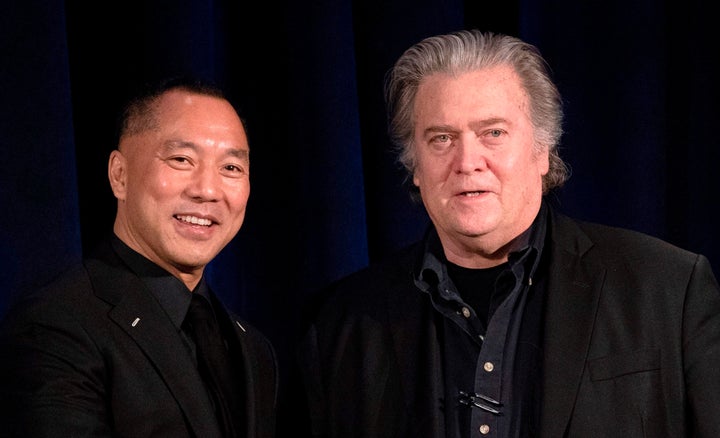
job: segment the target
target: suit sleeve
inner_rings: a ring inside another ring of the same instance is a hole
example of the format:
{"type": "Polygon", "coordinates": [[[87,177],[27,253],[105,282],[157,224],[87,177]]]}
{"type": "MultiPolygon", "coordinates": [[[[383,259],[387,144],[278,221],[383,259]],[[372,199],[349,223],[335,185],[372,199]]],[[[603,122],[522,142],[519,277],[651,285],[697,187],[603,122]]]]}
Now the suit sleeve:
{"type": "Polygon", "coordinates": [[[311,432],[311,436],[317,438],[328,437],[327,428],[324,422],[326,415],[326,402],[325,402],[322,389],[324,388],[320,373],[321,365],[319,358],[319,351],[316,328],[313,325],[300,342],[297,355],[299,363],[302,389],[306,398],[303,402],[307,404],[308,414],[311,432]]]}
{"type": "Polygon", "coordinates": [[[720,365],[720,304],[720,288],[707,259],[699,255],[688,285],[684,310],[683,336],[684,356],[684,368],[686,383],[686,390],[695,437],[720,437],[720,365]]]}
{"type": "Polygon", "coordinates": [[[6,320],[2,330],[0,345],[2,361],[0,376],[0,423],[8,437],[111,436],[107,410],[102,357],[90,337],[70,313],[51,305],[43,304],[28,307],[6,320]]]}

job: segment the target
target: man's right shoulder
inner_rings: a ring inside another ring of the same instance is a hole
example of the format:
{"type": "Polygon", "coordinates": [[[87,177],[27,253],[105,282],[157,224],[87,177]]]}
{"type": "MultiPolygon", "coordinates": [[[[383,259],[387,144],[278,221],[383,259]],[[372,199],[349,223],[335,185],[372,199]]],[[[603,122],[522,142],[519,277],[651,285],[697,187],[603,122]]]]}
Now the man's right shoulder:
{"type": "Polygon", "coordinates": [[[394,252],[389,255],[371,263],[366,267],[342,277],[330,285],[329,289],[342,291],[346,293],[352,291],[367,292],[367,288],[381,288],[401,284],[412,284],[414,270],[422,255],[421,251],[423,247],[422,242],[417,242],[394,252]]]}
{"type": "Polygon", "coordinates": [[[90,287],[90,282],[88,273],[83,263],[74,263],[61,272],[55,277],[46,283],[39,285],[33,290],[28,293],[25,301],[29,301],[41,299],[49,299],[61,296],[65,293],[69,293],[85,287],[90,287]]]}
{"type": "Polygon", "coordinates": [[[414,281],[414,271],[422,255],[423,242],[418,242],[405,247],[380,260],[376,261],[361,269],[339,278],[317,293],[309,306],[311,314],[334,313],[343,309],[352,313],[374,313],[382,310],[387,306],[390,300],[413,294],[417,291],[414,281]]]}
{"type": "Polygon", "coordinates": [[[81,297],[91,295],[91,283],[87,272],[81,262],[72,265],[48,282],[37,287],[15,301],[2,320],[2,332],[12,331],[16,327],[21,327],[34,321],[49,321],[63,315],[75,315],[79,310],[87,307],[81,297]]]}

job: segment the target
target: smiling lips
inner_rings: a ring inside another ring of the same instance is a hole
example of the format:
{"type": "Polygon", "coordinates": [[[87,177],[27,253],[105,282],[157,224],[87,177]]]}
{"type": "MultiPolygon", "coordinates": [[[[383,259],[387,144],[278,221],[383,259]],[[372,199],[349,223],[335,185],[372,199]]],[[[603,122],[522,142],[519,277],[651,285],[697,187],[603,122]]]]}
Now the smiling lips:
{"type": "Polygon", "coordinates": [[[176,215],[175,218],[183,222],[189,223],[194,225],[207,226],[213,225],[211,220],[188,215],[176,215]]]}

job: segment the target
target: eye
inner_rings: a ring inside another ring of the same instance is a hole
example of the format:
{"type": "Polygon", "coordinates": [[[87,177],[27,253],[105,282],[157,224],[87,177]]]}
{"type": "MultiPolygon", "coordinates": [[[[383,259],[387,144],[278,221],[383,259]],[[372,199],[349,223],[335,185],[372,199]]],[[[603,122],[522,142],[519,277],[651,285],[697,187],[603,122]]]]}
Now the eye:
{"type": "Polygon", "coordinates": [[[453,137],[449,134],[440,134],[433,136],[429,139],[429,145],[435,150],[439,151],[443,151],[447,149],[452,145],[453,141],[453,137]]]}
{"type": "Polygon", "coordinates": [[[500,137],[503,133],[503,131],[499,129],[491,129],[488,134],[492,137],[496,138],[500,137]]]}
{"type": "Polygon", "coordinates": [[[192,162],[189,156],[175,155],[177,156],[171,156],[166,158],[166,161],[169,166],[178,169],[186,169],[192,166],[192,162]]]}
{"type": "Polygon", "coordinates": [[[507,138],[507,131],[499,128],[492,128],[483,132],[482,139],[483,143],[487,146],[498,146],[505,142],[507,138]]]}
{"type": "Polygon", "coordinates": [[[222,172],[228,176],[237,178],[247,173],[245,167],[240,165],[234,164],[227,164],[222,167],[222,172]]]}

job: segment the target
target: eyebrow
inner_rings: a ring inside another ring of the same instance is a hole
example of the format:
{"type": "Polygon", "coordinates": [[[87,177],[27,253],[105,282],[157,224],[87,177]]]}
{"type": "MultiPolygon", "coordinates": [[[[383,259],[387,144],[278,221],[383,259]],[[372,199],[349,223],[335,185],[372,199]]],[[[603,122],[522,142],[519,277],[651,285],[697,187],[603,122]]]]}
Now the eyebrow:
{"type": "Polygon", "coordinates": [[[428,127],[422,131],[425,134],[440,132],[456,131],[457,130],[448,125],[435,125],[433,126],[428,127]]]}
{"type": "Polygon", "coordinates": [[[472,122],[470,125],[475,130],[498,124],[510,124],[510,121],[505,118],[501,117],[493,117],[484,119],[472,122]]]}
{"type": "MultiPolygon", "coordinates": [[[[502,123],[509,124],[509,122],[506,118],[500,117],[490,117],[492,118],[483,119],[471,122],[470,125],[473,130],[478,130],[490,126],[502,123]]],[[[458,129],[450,125],[442,124],[427,127],[423,132],[427,134],[439,132],[454,132],[458,130],[458,129]]]]}

